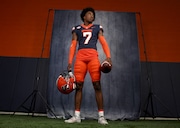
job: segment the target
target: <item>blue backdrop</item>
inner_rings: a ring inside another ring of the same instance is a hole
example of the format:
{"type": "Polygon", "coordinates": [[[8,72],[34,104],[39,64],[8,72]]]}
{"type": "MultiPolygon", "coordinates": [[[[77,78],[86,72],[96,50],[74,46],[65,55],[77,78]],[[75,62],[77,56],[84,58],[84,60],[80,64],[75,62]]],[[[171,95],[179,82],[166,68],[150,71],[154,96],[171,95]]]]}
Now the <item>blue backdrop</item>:
{"type": "MultiPolygon", "coordinates": [[[[140,114],[140,66],[138,45],[136,23],[136,18],[135,13],[114,12],[100,11],[96,11],[96,18],[94,24],[101,24],[104,29],[104,35],[109,45],[111,52],[112,57],[113,67],[110,73],[106,74],[102,74],[101,80],[104,99],[105,118],[113,120],[121,119],[120,120],[128,119],[126,120],[134,120],[139,118],[140,114]]],[[[52,38],[50,57],[49,74],[47,96],[48,103],[53,111],[57,117],[61,118],[65,118],[73,115],[74,111],[74,92],[68,95],[61,94],[57,89],[55,82],[56,82],[56,79],[60,73],[67,69],[69,48],[71,43],[71,37],[72,39],[71,31],[72,27],[76,25],[82,24],[80,17],[80,12],[82,11],[76,10],[55,10],[52,38]]],[[[83,91],[83,97],[81,109],[81,114],[82,118],[91,118],[96,119],[98,115],[98,112],[93,88],[89,74],[86,75],[83,91]]],[[[100,44],[98,43],[99,58],[102,62],[105,58],[104,54],[100,44]]],[[[53,118],[53,115],[48,110],[48,117],[53,118]]]]}

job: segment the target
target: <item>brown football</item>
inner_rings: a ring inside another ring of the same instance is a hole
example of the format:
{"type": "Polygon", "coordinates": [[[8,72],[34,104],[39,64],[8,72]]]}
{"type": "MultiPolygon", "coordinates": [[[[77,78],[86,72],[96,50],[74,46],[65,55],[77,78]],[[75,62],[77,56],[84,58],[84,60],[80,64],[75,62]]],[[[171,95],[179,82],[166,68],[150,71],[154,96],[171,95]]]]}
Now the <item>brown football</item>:
{"type": "Polygon", "coordinates": [[[112,67],[112,65],[107,61],[103,61],[100,68],[103,73],[109,73],[111,71],[112,67]]]}

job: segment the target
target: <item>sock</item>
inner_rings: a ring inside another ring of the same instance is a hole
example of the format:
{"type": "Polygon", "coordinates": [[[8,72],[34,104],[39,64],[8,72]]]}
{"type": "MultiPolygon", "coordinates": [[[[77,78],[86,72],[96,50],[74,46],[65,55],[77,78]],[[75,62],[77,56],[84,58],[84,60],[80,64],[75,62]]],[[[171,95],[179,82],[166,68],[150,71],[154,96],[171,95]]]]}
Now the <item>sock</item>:
{"type": "Polygon", "coordinates": [[[99,110],[98,114],[100,118],[101,117],[104,117],[104,111],[103,110],[99,110]]]}
{"type": "Polygon", "coordinates": [[[80,117],[80,111],[79,110],[75,110],[75,115],[76,117],[80,117]]]}

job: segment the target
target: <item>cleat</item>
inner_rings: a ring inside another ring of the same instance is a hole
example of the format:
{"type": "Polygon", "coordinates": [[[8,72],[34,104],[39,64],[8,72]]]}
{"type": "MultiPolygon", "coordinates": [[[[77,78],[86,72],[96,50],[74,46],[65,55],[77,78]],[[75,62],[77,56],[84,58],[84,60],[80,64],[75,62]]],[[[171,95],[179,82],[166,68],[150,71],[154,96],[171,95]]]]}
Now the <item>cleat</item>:
{"type": "Polygon", "coordinates": [[[99,117],[98,122],[99,124],[106,125],[108,124],[107,120],[103,117],[99,117]]]}
{"type": "Polygon", "coordinates": [[[74,116],[69,119],[64,121],[66,122],[64,123],[81,123],[81,118],[79,117],[74,116]]]}

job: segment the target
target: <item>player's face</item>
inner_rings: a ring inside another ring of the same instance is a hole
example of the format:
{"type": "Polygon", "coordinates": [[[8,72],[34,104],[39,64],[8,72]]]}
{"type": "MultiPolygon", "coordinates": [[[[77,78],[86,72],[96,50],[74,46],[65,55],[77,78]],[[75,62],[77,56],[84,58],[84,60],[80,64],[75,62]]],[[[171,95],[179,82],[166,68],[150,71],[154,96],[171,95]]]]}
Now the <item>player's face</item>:
{"type": "Polygon", "coordinates": [[[90,23],[92,23],[94,20],[94,14],[90,11],[89,11],[85,14],[84,19],[84,21],[90,23]]]}

